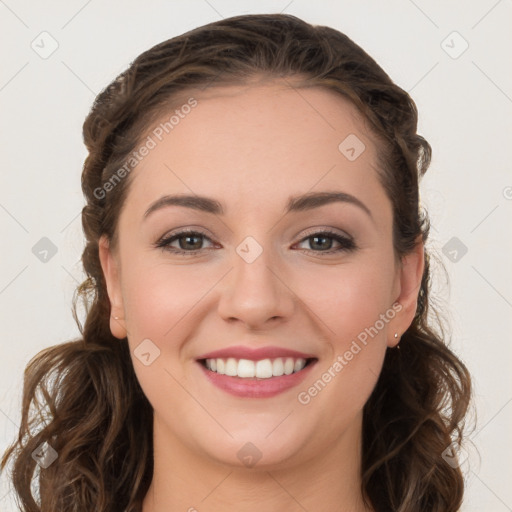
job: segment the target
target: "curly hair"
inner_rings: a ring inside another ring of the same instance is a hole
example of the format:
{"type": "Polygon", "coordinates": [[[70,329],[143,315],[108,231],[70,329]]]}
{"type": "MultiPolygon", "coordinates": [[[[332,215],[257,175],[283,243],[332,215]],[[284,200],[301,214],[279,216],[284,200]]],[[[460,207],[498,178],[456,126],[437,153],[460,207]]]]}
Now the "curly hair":
{"type": "MultiPolygon", "coordinates": [[[[398,258],[411,252],[420,240],[426,242],[430,228],[428,216],[419,203],[419,181],[430,165],[431,147],[417,132],[418,111],[409,94],[395,84],[370,56],[345,35],[329,27],[311,25],[289,14],[240,15],[202,26],[157,45],[137,57],[132,64],[98,95],[82,129],[88,155],[83,166],[82,187],[86,202],[81,215],[86,242],[81,260],[88,278],[78,287],[74,300],[74,315],[80,329],[80,338],[45,349],[30,361],[25,371],[21,423],[17,439],[3,456],[2,469],[12,460],[12,480],[23,512],[121,511],[139,512],[153,476],[153,411],[138,382],[131,361],[127,340],[114,339],[109,327],[110,304],[99,258],[99,238],[104,235],[115,244],[119,215],[131,181],[124,178],[107,194],[100,191],[129,157],[154,119],[191,88],[246,83],[250,77],[301,78],[298,87],[323,87],[339,93],[352,102],[365,119],[378,143],[379,177],[393,207],[393,245],[398,258]],[[31,453],[45,442],[58,452],[58,462],[40,471],[31,453]],[[78,319],[77,306],[81,298],[87,312],[83,326],[78,319]]],[[[461,443],[471,392],[469,371],[447,345],[443,327],[429,300],[430,278],[429,252],[424,248],[425,264],[414,320],[403,335],[399,350],[388,350],[379,379],[363,410],[362,496],[375,511],[454,512],[461,506],[465,482],[461,470],[446,463],[442,452],[453,443],[461,443]]]]}

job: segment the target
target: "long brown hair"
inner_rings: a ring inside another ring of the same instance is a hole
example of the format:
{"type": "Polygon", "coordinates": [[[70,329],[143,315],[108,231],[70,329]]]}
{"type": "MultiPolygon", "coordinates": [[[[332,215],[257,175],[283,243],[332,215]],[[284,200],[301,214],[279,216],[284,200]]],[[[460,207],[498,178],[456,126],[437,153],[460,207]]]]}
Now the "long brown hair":
{"type": "MultiPolygon", "coordinates": [[[[119,213],[131,181],[128,176],[105,194],[105,185],[125,163],[156,116],[166,111],[177,96],[193,88],[246,82],[250,76],[303,78],[300,87],[320,86],[337,92],[352,102],[368,122],[378,143],[380,178],[393,206],[393,243],[398,258],[412,251],[419,239],[428,240],[429,220],[419,204],[419,180],[429,166],[432,148],[417,132],[417,109],[411,97],[390,79],[372,58],[344,34],[325,26],[313,26],[291,15],[241,15],[203,26],[159,44],[142,54],[97,97],[82,130],[89,154],[83,167],[82,186],[86,201],[81,217],[87,242],[81,259],[88,278],[79,286],[74,304],[81,338],[43,350],[30,361],[25,372],[21,424],[18,438],[3,456],[2,469],[12,460],[12,478],[23,512],[120,511],[139,512],[152,478],[152,410],[135,377],[127,341],[114,338],[109,327],[110,305],[98,253],[98,241],[104,233],[114,244],[119,213]],[[58,461],[41,470],[31,454],[45,442],[55,450],[58,461]],[[86,306],[86,317],[83,327],[78,320],[76,305],[80,297],[86,306]],[[30,491],[33,478],[38,483],[36,492],[30,491]]],[[[464,485],[460,468],[445,461],[442,454],[453,441],[460,443],[470,396],[470,376],[463,363],[449,349],[438,317],[429,313],[430,259],[425,249],[425,265],[415,318],[402,337],[399,350],[388,350],[380,377],[363,413],[362,496],[375,511],[453,512],[460,508],[464,485]]]]}

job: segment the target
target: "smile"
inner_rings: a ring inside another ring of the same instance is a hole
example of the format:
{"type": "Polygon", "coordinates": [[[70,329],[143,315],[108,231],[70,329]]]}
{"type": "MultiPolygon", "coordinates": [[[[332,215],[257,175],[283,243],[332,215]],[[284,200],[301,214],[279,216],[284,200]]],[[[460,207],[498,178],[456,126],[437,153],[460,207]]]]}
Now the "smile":
{"type": "Polygon", "coordinates": [[[204,365],[207,369],[220,375],[224,375],[246,379],[268,379],[285,375],[289,375],[299,372],[304,369],[311,359],[297,358],[289,357],[283,358],[279,357],[272,359],[268,358],[259,360],[240,359],[232,358],[210,358],[202,361],[204,365]]]}
{"type": "Polygon", "coordinates": [[[319,359],[314,355],[276,347],[265,347],[257,349],[251,349],[247,347],[239,346],[227,348],[204,354],[196,360],[199,368],[210,384],[224,392],[239,398],[269,398],[282,393],[297,386],[305,380],[319,359]]]}

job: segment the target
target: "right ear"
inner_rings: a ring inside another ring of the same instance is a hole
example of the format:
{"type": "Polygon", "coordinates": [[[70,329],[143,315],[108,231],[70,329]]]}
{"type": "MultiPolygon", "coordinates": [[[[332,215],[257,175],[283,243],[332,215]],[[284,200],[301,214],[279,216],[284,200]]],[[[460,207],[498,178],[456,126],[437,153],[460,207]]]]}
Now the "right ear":
{"type": "Polygon", "coordinates": [[[111,306],[110,327],[113,336],[119,339],[123,339],[127,337],[127,332],[125,324],[125,316],[123,299],[120,278],[120,265],[115,256],[112,252],[110,246],[109,241],[105,235],[101,235],[99,242],[99,256],[100,262],[105,279],[109,298],[111,306]]]}

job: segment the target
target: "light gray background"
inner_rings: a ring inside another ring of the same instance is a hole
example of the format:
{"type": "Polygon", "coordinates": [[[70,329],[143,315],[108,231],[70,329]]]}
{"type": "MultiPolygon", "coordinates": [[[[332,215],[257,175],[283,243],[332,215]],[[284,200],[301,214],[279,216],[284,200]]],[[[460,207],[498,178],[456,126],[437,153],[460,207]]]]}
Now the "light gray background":
{"type": "MultiPolygon", "coordinates": [[[[512,1],[508,0],[456,1],[395,0],[391,1],[248,1],[206,0],[154,2],[81,0],[36,2],[0,0],[0,28],[3,42],[0,65],[0,121],[2,142],[0,212],[3,245],[0,273],[1,347],[0,370],[0,449],[2,453],[17,431],[23,370],[29,359],[42,348],[78,336],[70,308],[74,288],[82,278],[79,260],[83,246],[80,217],[83,202],[80,187],[81,166],[86,155],[81,136],[81,126],[96,94],[141,52],[166,39],[209,22],[244,13],[287,12],[315,24],[329,25],[342,31],[367,50],[400,86],[410,92],[420,111],[420,131],[433,146],[433,162],[421,187],[422,203],[429,209],[433,226],[429,247],[448,269],[451,291],[440,294],[453,331],[453,347],[473,372],[477,423],[465,468],[468,484],[464,511],[504,512],[512,510],[511,466],[512,388],[511,356],[512,306],[512,175],[508,155],[511,146],[512,80],[510,65],[512,1]],[[31,250],[42,237],[50,239],[58,251],[44,263],[31,250]],[[32,41],[39,51],[50,50],[53,38],[58,44],[57,50],[45,60],[31,48],[32,41]],[[45,30],[52,36],[39,36],[45,30]]],[[[0,510],[15,510],[5,476],[0,487],[0,510]]],[[[437,281],[436,289],[445,290],[442,277],[437,281]]]]}

